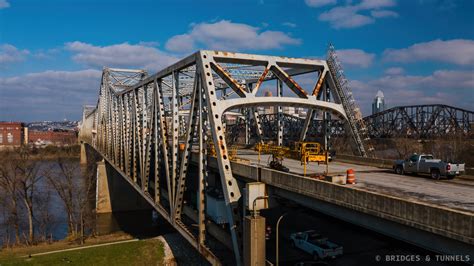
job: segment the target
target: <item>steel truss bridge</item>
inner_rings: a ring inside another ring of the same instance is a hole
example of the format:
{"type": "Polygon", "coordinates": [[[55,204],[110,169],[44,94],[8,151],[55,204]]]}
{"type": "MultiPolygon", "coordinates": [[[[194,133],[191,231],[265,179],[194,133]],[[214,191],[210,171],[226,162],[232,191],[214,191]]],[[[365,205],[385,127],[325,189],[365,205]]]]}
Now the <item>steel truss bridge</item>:
{"type": "Polygon", "coordinates": [[[79,138],[98,152],[182,235],[207,259],[213,264],[220,264],[220,260],[209,247],[207,240],[206,195],[208,184],[208,149],[211,145],[215,147],[220,189],[225,199],[228,225],[236,263],[241,264],[242,238],[241,195],[241,189],[233,175],[230,162],[228,141],[225,136],[225,117],[232,112],[247,118],[244,126],[248,143],[251,137],[249,132],[256,132],[256,142],[265,141],[262,122],[257,109],[263,107],[275,107],[278,113],[276,133],[273,137],[275,142],[281,145],[289,132],[283,122],[282,106],[305,107],[308,111],[308,116],[303,122],[299,135],[300,139],[305,139],[311,121],[317,112],[323,114],[324,139],[326,147],[330,143],[328,125],[333,117],[345,122],[346,129],[354,138],[353,144],[363,157],[369,150],[365,144],[367,132],[356,104],[348,87],[334,49],[330,47],[327,60],[318,60],[211,51],[199,51],[152,75],[142,70],[132,70],[104,68],[102,76],[97,106],[84,109],[79,138]],[[198,228],[191,230],[182,218],[185,195],[191,192],[190,182],[198,184],[193,192],[197,194],[198,228]],[[270,87],[276,90],[276,96],[262,97],[261,89],[270,87]],[[197,173],[190,174],[191,157],[197,158],[197,173]],[[298,77],[313,81],[310,85],[299,83],[298,77]]]}
{"type": "Polygon", "coordinates": [[[404,106],[394,107],[370,116],[363,118],[367,126],[371,137],[378,138],[400,137],[431,138],[442,137],[448,135],[457,134],[468,135],[472,134],[474,127],[474,112],[446,105],[436,104],[438,105],[424,105],[404,106]]]}
{"type": "MultiPolygon", "coordinates": [[[[472,136],[474,129],[474,112],[446,105],[437,104],[433,105],[400,106],[391,108],[379,113],[365,117],[363,119],[368,129],[369,138],[389,138],[404,137],[422,139],[431,139],[453,135],[472,136]]],[[[303,128],[305,123],[305,119],[295,115],[283,113],[280,118],[281,123],[285,124],[285,137],[284,144],[300,140],[300,133],[303,128]]],[[[263,138],[266,140],[274,139],[276,135],[278,122],[278,114],[273,113],[269,114],[261,114],[260,119],[262,126],[263,138]]],[[[325,124],[322,119],[315,119],[310,122],[305,138],[312,140],[317,140],[324,136],[325,124]]],[[[245,127],[245,121],[242,119],[235,124],[228,126],[228,135],[230,140],[237,143],[242,138],[245,127]]],[[[331,120],[328,130],[331,136],[341,136],[346,134],[344,121],[336,120],[331,120]]],[[[255,135],[256,131],[252,131],[250,135],[255,135]]]]}

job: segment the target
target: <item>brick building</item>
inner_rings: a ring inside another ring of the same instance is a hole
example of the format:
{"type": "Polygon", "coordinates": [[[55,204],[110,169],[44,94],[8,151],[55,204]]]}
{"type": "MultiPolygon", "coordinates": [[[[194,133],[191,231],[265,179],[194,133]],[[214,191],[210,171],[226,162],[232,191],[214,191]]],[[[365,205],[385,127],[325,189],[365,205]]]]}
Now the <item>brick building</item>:
{"type": "Polygon", "coordinates": [[[77,143],[77,133],[74,131],[42,131],[30,130],[28,134],[29,142],[30,144],[41,145],[71,145],[77,143]]]}
{"type": "Polygon", "coordinates": [[[17,147],[23,144],[28,144],[40,146],[51,145],[72,145],[77,143],[77,132],[68,130],[50,130],[46,131],[34,130],[28,130],[24,123],[18,122],[0,122],[0,147],[17,147]]]}
{"type": "Polygon", "coordinates": [[[23,142],[24,144],[24,124],[20,122],[0,122],[0,146],[20,146],[23,142]]]}

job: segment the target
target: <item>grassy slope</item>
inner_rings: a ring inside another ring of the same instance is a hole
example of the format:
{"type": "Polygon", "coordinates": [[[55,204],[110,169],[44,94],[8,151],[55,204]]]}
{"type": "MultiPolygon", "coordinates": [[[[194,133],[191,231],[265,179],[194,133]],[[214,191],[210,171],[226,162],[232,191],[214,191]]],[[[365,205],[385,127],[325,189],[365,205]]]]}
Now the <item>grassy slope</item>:
{"type": "Polygon", "coordinates": [[[36,256],[29,258],[18,258],[0,259],[0,265],[73,265],[162,265],[162,261],[164,254],[163,244],[160,240],[153,239],[106,246],[96,247],[73,251],[68,251],[46,255],[36,256]]]}

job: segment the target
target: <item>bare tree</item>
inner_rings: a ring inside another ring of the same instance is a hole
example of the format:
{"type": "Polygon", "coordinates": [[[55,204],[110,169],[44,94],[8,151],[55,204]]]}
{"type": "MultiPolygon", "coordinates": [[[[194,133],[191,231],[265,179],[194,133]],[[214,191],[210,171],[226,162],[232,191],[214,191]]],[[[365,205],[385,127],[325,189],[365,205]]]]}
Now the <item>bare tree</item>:
{"type": "Polygon", "coordinates": [[[0,187],[4,192],[5,198],[9,199],[4,206],[8,209],[8,217],[4,217],[5,222],[10,226],[14,226],[15,238],[15,243],[18,244],[20,243],[20,225],[18,200],[17,196],[19,187],[17,181],[15,168],[14,168],[12,163],[11,163],[14,158],[14,153],[9,151],[5,151],[2,155],[0,159],[0,187]]]}
{"type": "Polygon", "coordinates": [[[80,170],[78,168],[78,164],[73,161],[64,159],[59,157],[54,164],[58,167],[52,167],[45,175],[49,183],[54,189],[58,194],[63,204],[67,214],[68,228],[68,236],[76,236],[75,209],[76,207],[75,202],[75,198],[77,194],[75,182],[76,182],[75,178],[80,170]]]}
{"type": "Polygon", "coordinates": [[[36,205],[35,219],[38,226],[37,227],[42,241],[46,241],[51,234],[55,223],[55,219],[54,215],[50,212],[51,192],[49,190],[44,193],[35,197],[35,207],[36,205]]]}
{"type": "Polygon", "coordinates": [[[420,144],[415,140],[407,138],[398,138],[393,140],[393,141],[395,145],[395,150],[397,151],[399,158],[405,158],[411,154],[415,152],[421,152],[420,144]]]}
{"type": "Polygon", "coordinates": [[[20,219],[18,214],[20,209],[18,203],[23,203],[28,221],[28,230],[27,243],[32,244],[34,240],[34,203],[35,187],[40,178],[38,174],[38,164],[36,160],[30,160],[29,156],[29,152],[27,148],[21,148],[12,152],[8,152],[2,156],[3,159],[0,164],[0,185],[6,192],[11,200],[11,221],[14,225],[15,229],[16,243],[19,244],[20,232],[20,219]]]}
{"type": "Polygon", "coordinates": [[[32,244],[34,240],[34,200],[33,200],[35,193],[36,185],[41,178],[41,177],[38,173],[39,168],[37,160],[30,160],[28,152],[29,151],[21,149],[20,152],[20,156],[12,160],[18,184],[18,188],[17,192],[26,209],[28,220],[28,239],[27,243],[32,244]]]}
{"type": "Polygon", "coordinates": [[[81,244],[84,240],[84,233],[86,228],[94,228],[95,216],[91,204],[95,199],[95,190],[96,186],[95,177],[95,164],[89,164],[82,169],[83,178],[78,191],[78,198],[77,196],[79,210],[80,224],[81,244]]]}

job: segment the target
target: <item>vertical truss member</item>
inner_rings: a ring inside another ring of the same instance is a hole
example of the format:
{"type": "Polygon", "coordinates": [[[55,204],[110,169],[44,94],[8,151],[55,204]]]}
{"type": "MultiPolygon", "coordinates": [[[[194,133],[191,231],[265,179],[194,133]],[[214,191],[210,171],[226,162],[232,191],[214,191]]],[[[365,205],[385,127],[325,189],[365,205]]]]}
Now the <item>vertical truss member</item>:
{"type": "MultiPolygon", "coordinates": [[[[242,218],[239,209],[240,187],[233,175],[223,122],[227,111],[244,110],[247,122],[247,130],[254,126],[262,139],[260,119],[257,112],[259,107],[277,107],[277,144],[282,145],[286,124],[283,119],[282,106],[300,107],[325,113],[340,120],[349,121],[354,118],[348,115],[335,84],[333,75],[326,60],[318,60],[210,51],[199,51],[151,76],[140,70],[104,69],[98,103],[95,110],[89,112],[82,123],[81,136],[85,136],[83,140],[96,149],[164,218],[212,264],[217,265],[221,263],[206,243],[207,226],[205,210],[207,178],[207,142],[215,148],[221,188],[225,201],[227,218],[236,265],[241,265],[241,250],[242,218]],[[190,230],[182,218],[185,196],[189,191],[190,178],[197,178],[198,210],[198,231],[190,230]],[[261,97],[259,91],[263,83],[272,80],[277,82],[277,92],[275,96],[261,97]],[[307,75],[315,80],[315,85],[306,91],[297,81],[297,75],[307,75]],[[188,174],[190,164],[197,161],[198,175],[188,174]],[[255,125],[248,122],[253,113],[255,125]],[[324,93],[328,93],[322,101],[319,96],[324,93]]],[[[361,139],[357,131],[352,131],[356,139],[361,139]]]]}

